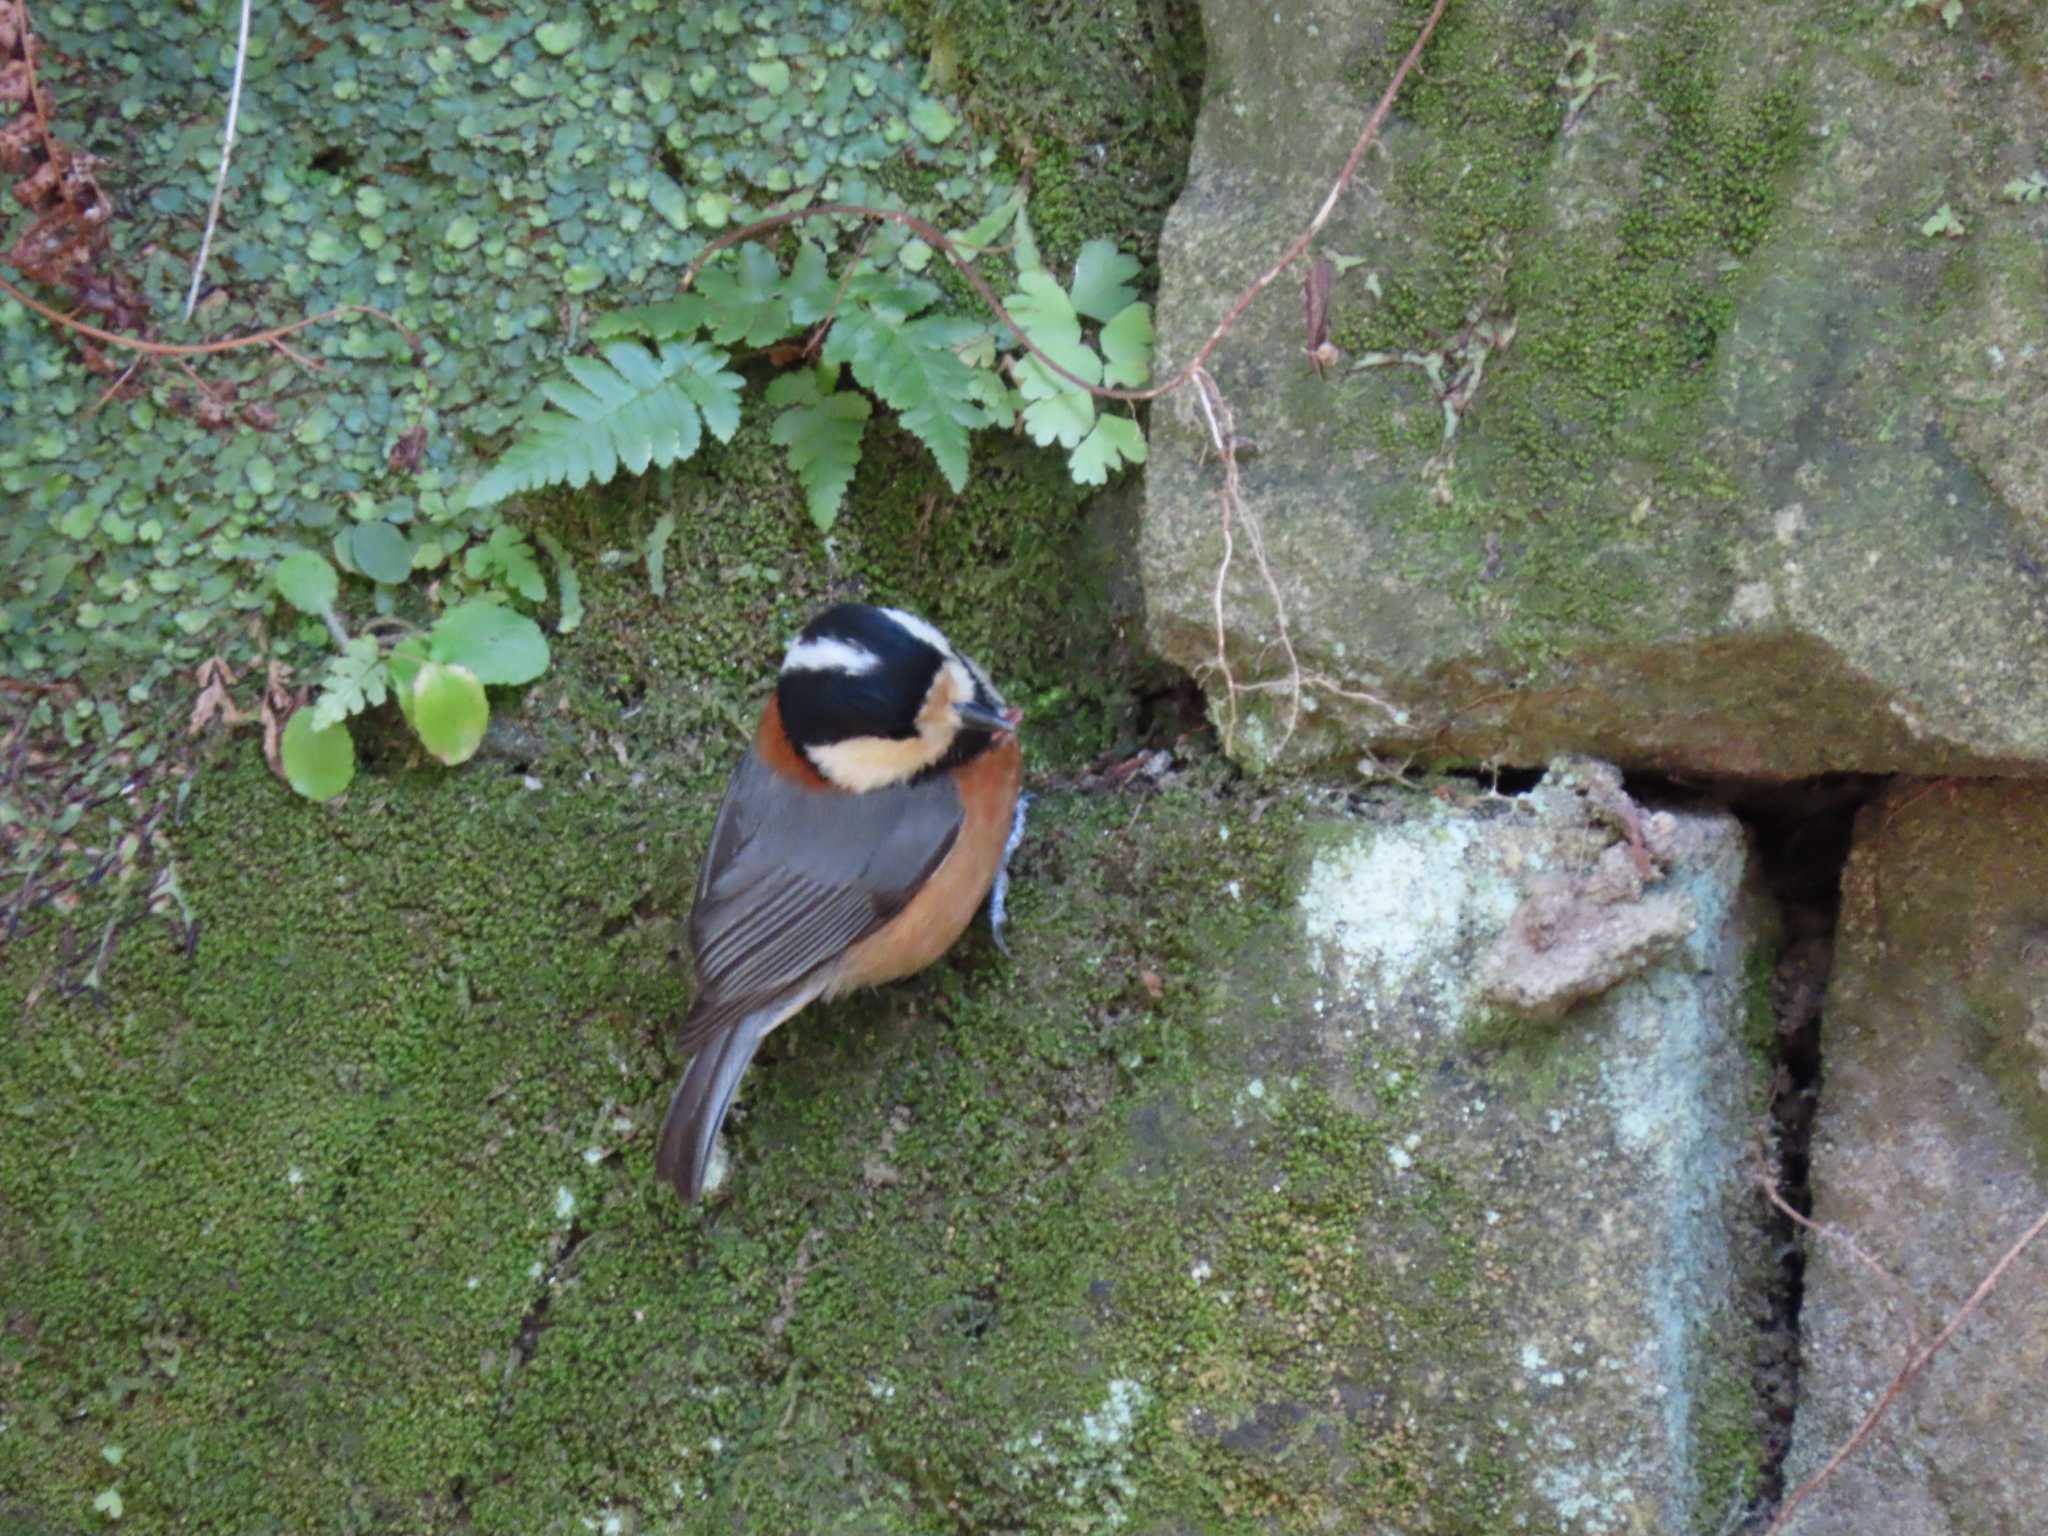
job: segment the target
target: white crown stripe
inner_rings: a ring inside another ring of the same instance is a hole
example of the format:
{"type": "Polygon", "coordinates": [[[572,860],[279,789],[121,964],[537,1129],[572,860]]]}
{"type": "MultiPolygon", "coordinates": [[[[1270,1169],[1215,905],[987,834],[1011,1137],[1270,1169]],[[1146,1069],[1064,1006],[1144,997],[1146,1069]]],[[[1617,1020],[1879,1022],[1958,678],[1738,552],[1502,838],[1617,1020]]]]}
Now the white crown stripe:
{"type": "Polygon", "coordinates": [[[856,676],[870,672],[880,665],[879,658],[864,647],[840,638],[825,637],[806,640],[800,639],[790,645],[782,664],[782,672],[812,672],[833,671],[856,676]]]}
{"type": "Polygon", "coordinates": [[[952,645],[941,632],[927,621],[903,610],[892,608],[884,608],[880,610],[908,634],[930,645],[939,652],[942,657],[954,655],[952,645]]]}

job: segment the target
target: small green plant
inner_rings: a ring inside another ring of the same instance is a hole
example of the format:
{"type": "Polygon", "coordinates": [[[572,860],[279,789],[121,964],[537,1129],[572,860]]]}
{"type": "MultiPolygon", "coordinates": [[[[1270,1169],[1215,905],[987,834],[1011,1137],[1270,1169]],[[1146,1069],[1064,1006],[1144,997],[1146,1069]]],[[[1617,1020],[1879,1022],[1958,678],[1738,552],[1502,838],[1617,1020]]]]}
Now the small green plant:
{"type": "Polygon", "coordinates": [[[1938,15],[1947,30],[1953,30],[1966,12],[1962,0],[1901,0],[1899,8],[1902,12],[1925,11],[1938,15]]]}
{"type": "MultiPolygon", "coordinates": [[[[384,616],[350,637],[337,611],[339,581],[333,565],[319,553],[303,550],[283,558],[272,575],[277,591],[293,608],[323,621],[339,649],[327,666],[317,700],[293,713],[281,734],[280,757],[288,783],[301,796],[321,802],[344,792],[355,775],[355,750],[346,720],[395,696],[402,714],[430,755],[449,767],[467,760],[480,746],[490,718],[486,686],[529,683],[547,668],[550,652],[538,624],[494,595],[469,598],[452,606],[424,631],[384,616]]],[[[489,542],[470,550],[470,574],[504,578],[522,595],[539,601],[546,589],[530,550],[517,532],[501,527],[489,542]]]]}
{"type": "Polygon", "coordinates": [[[2016,203],[2039,203],[2048,199],[2048,174],[2036,169],[2026,176],[2008,181],[2001,189],[2002,196],[2008,201],[2016,203]]]}
{"type": "MultiPolygon", "coordinates": [[[[819,531],[831,531],[853,477],[875,398],[897,413],[899,424],[926,447],[956,493],[967,484],[970,434],[982,428],[1021,428],[1035,443],[1064,449],[1075,482],[1101,486],[1115,469],[1146,457],[1144,434],[1129,413],[1100,410],[1096,396],[1028,353],[1009,324],[940,307],[941,289],[896,262],[888,271],[859,255],[836,277],[822,245],[802,239],[786,273],[766,249],[750,244],[706,267],[694,289],[666,302],[613,312],[590,328],[598,355],[569,357],[512,445],[468,490],[467,507],[483,509],[512,494],[554,485],[577,487],[680,462],[696,453],[705,433],[729,441],[739,424],[744,381],[732,369],[735,348],[767,349],[801,335],[803,366],[773,379],[764,402],[777,412],[770,439],[785,449],[819,531]]],[[[1150,311],[1129,285],[1139,263],[1104,240],[1084,244],[1065,287],[1045,269],[1020,200],[1013,195],[973,228],[948,239],[970,261],[1013,224],[1014,283],[1002,306],[1032,347],[1087,384],[1139,389],[1149,380],[1153,333],[1150,311]]]]}
{"type": "Polygon", "coordinates": [[[1967,227],[1949,203],[1945,202],[1919,226],[1921,234],[1929,238],[1945,237],[1960,240],[1967,232],[1967,227]]]}

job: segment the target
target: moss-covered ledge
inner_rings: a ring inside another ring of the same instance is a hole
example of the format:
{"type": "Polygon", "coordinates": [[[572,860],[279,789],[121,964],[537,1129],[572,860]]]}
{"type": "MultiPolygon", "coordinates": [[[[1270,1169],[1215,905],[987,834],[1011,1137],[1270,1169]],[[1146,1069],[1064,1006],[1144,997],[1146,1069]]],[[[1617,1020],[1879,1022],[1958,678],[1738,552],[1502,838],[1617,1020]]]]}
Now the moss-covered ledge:
{"type": "MultiPolygon", "coordinates": [[[[1756,1449],[1740,1340],[1712,1299],[1742,1268],[1717,1242],[1713,1115],[1744,1099],[1741,956],[1730,948],[1740,839],[1710,830],[1682,865],[1702,926],[1683,964],[1634,984],[1649,1007],[1486,1033],[1451,1009],[1467,959],[1514,907],[1514,885],[1490,861],[1528,832],[1513,801],[1387,797],[1358,818],[1231,792],[1204,769],[1151,792],[1042,794],[1018,863],[1007,961],[978,929],[950,960],[911,983],[816,1010],[769,1043],[733,1128],[735,1180],[710,1209],[684,1209],[651,1176],[649,1143],[677,1067],[666,1041],[688,995],[675,951],[709,799],[670,795],[660,775],[581,783],[547,752],[456,774],[386,762],[333,808],[305,807],[247,758],[204,777],[179,840],[187,895],[205,921],[190,957],[167,926],[132,929],[116,949],[103,1001],[44,987],[57,930],[28,940],[0,998],[19,1018],[0,1098],[6,1301],[0,1465],[15,1519],[69,1529],[111,1487],[137,1525],[187,1530],[578,1529],[585,1520],[645,1531],[1305,1531],[1370,1512],[1412,1531],[1487,1532],[1513,1511],[1562,1533],[1697,1481],[1702,1508],[1744,1490],[1756,1449]],[[1607,1279],[1583,1306],[1570,1276],[1616,1234],[1528,1245],[1560,1212],[1660,1199],[1659,1168],[1677,1174],[1690,1246],[1667,1294],[1607,1279]],[[1685,1465],[1636,1467],[1633,1492],[1546,1438],[1612,1386],[1671,1369],[1685,1394],[1638,1427],[1685,1465]],[[1419,939],[1373,916],[1421,876],[1425,849],[1467,850],[1419,939]],[[1681,1061],[1708,1071],[1719,1108],[1673,1114],[1681,1061]],[[1569,1194],[1544,1180],[1590,1155],[1614,1171],[1569,1194]]],[[[1612,833],[1572,829],[1566,844],[1593,851],[1612,833]]]]}

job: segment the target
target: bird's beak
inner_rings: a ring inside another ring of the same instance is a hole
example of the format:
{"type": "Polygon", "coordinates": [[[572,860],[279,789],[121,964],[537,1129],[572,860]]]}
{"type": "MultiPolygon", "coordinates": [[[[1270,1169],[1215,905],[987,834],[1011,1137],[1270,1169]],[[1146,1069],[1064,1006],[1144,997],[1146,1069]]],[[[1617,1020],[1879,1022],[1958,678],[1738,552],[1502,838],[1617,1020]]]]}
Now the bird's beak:
{"type": "Polygon", "coordinates": [[[995,733],[1014,731],[1022,718],[1022,710],[1012,707],[998,711],[982,705],[976,700],[955,704],[955,715],[962,725],[995,733]]]}

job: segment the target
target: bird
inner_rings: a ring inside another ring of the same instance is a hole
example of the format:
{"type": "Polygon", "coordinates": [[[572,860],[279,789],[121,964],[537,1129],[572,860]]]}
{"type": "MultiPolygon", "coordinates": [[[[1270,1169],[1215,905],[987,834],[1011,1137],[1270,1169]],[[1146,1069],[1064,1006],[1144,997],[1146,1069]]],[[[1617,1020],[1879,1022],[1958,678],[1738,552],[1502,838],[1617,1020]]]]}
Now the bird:
{"type": "Polygon", "coordinates": [[[703,1195],[717,1139],[743,1073],[768,1034],[812,1002],[917,973],[941,957],[966,930],[1007,856],[1021,785],[1020,710],[1006,705],[986,674],[929,622],[901,609],[843,602],[816,614],[789,645],[751,746],[731,773],[699,875],[688,927],[699,987],[679,1032],[679,1048],[694,1054],[668,1105],[657,1145],[656,1170],[690,1204],[703,1195]]]}

